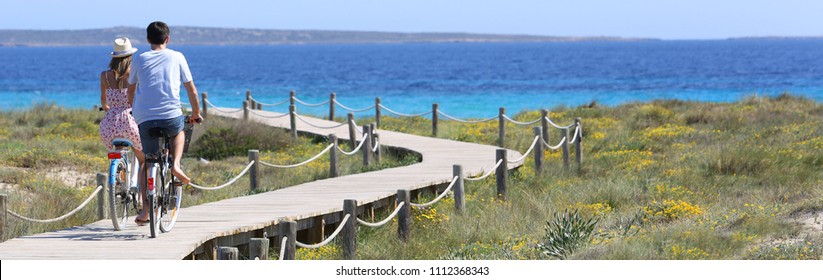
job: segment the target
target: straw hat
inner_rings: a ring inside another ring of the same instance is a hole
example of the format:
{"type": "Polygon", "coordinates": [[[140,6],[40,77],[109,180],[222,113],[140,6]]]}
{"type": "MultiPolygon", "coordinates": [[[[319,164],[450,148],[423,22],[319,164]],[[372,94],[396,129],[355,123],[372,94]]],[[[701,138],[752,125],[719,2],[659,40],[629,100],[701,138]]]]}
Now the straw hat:
{"type": "Polygon", "coordinates": [[[114,40],[114,51],[110,53],[113,58],[125,57],[133,54],[137,52],[137,48],[133,48],[131,43],[129,39],[125,37],[121,37],[114,40]]]}

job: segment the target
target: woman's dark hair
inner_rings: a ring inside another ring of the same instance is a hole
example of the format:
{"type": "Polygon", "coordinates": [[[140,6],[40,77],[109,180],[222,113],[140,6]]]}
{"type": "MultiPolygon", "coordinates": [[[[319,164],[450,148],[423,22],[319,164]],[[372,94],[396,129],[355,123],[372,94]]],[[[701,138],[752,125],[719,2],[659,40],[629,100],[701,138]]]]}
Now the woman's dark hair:
{"type": "Polygon", "coordinates": [[[170,35],[170,30],[167,24],[161,21],[156,21],[149,24],[146,30],[147,32],[147,37],[148,41],[152,44],[160,45],[165,43],[166,39],[170,35]]]}

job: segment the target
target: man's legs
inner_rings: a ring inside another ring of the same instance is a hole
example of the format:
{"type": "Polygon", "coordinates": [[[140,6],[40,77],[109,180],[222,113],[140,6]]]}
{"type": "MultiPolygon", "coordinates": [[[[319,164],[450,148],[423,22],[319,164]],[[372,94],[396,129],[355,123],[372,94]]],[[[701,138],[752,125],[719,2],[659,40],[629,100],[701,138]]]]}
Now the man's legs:
{"type": "Polygon", "coordinates": [[[174,138],[172,142],[172,152],[174,156],[174,160],[172,170],[172,174],[180,180],[184,185],[190,183],[190,178],[184,174],[180,166],[180,162],[182,157],[185,143],[185,133],[181,130],[174,138]]]}

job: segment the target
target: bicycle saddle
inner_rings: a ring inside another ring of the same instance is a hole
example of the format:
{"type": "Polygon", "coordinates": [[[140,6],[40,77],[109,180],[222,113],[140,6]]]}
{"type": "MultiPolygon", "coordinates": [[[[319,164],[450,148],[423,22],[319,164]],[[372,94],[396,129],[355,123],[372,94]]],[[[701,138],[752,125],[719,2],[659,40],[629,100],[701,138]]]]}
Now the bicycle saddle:
{"type": "Polygon", "coordinates": [[[112,140],[112,144],[117,147],[121,146],[124,147],[128,147],[132,146],[132,144],[130,140],[121,138],[115,138],[112,140]]]}

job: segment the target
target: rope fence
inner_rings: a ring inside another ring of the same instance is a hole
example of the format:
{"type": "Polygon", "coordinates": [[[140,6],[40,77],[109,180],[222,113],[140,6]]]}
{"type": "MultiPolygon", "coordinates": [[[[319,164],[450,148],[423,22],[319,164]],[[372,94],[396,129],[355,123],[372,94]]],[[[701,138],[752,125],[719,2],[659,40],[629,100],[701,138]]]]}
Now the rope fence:
{"type": "Polygon", "coordinates": [[[445,190],[437,197],[428,203],[420,204],[411,203],[412,206],[418,208],[426,208],[438,202],[447,195],[458,180],[459,176],[454,176],[451,181],[451,182],[445,190]]]}
{"type": "Polygon", "coordinates": [[[325,149],[311,158],[304,161],[296,164],[286,165],[278,165],[265,162],[261,161],[260,163],[266,166],[277,168],[292,168],[302,166],[307,164],[317,159],[321,156],[328,152],[330,150],[336,145],[333,144],[329,144],[325,149]]]}
{"type": "Polygon", "coordinates": [[[226,183],[222,185],[214,187],[205,187],[191,183],[188,184],[197,189],[206,190],[216,190],[221,189],[230,185],[234,183],[238,180],[250,170],[253,166],[255,162],[256,161],[252,161],[240,172],[237,176],[230,180],[226,183]]]}
{"type": "Polygon", "coordinates": [[[61,216],[55,218],[49,219],[36,219],[23,216],[12,211],[7,209],[6,212],[15,217],[22,220],[31,222],[40,223],[50,223],[60,221],[65,219],[75,214],[80,210],[90,203],[91,200],[103,189],[103,185],[99,185],[91,195],[82,203],[77,207],[69,212],[61,216]]]}
{"type": "Polygon", "coordinates": [[[343,230],[344,226],[348,220],[351,216],[350,214],[346,214],[342,220],[341,221],[339,226],[338,227],[328,238],[321,242],[316,244],[310,245],[295,241],[296,245],[302,248],[315,249],[319,248],[328,244],[329,243],[343,230]]]}
{"type": "Polygon", "coordinates": [[[373,223],[367,222],[358,218],[357,217],[357,222],[362,225],[374,228],[383,226],[384,225],[391,221],[402,209],[402,208],[405,204],[405,202],[400,202],[395,209],[388,217],[383,220],[379,222],[373,223]]]}

